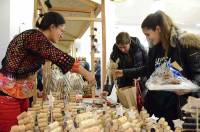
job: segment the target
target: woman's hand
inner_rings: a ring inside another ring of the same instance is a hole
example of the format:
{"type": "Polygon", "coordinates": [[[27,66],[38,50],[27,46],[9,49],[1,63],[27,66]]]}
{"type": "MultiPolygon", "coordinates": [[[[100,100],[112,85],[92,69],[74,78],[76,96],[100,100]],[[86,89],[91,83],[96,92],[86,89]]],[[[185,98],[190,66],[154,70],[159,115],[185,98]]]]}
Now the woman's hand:
{"type": "Polygon", "coordinates": [[[179,96],[186,95],[184,94],[188,94],[192,91],[183,90],[179,90],[174,92],[179,96]]]}
{"type": "Polygon", "coordinates": [[[95,75],[90,72],[87,71],[84,75],[83,75],[86,80],[91,84],[94,84],[96,82],[95,77],[95,75]]]}
{"type": "Polygon", "coordinates": [[[92,82],[92,84],[96,82],[95,77],[95,75],[88,71],[84,68],[81,66],[79,66],[79,69],[77,73],[82,74],[80,75],[84,76],[85,79],[91,84],[92,82]]]}

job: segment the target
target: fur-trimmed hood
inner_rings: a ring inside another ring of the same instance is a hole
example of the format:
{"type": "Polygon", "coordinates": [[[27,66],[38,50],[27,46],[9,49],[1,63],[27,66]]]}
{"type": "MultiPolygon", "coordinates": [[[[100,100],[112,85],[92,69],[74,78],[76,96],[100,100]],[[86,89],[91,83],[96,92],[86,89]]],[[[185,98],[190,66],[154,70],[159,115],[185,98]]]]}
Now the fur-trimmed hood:
{"type": "Polygon", "coordinates": [[[192,47],[196,48],[200,48],[200,35],[195,34],[186,32],[184,32],[180,30],[173,28],[172,27],[170,40],[170,44],[172,47],[176,47],[177,43],[178,40],[182,46],[187,48],[192,47]]]}

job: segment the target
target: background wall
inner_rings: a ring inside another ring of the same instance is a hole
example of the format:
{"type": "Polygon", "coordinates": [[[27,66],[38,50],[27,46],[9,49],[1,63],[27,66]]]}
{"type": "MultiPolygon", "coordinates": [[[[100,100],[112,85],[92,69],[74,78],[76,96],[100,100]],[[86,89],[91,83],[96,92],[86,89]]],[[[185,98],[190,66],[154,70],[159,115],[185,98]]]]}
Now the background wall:
{"type": "Polygon", "coordinates": [[[28,29],[32,28],[32,23],[34,7],[34,0],[10,0],[10,39],[11,39],[16,35],[25,30],[28,29]]]}
{"type": "Polygon", "coordinates": [[[9,24],[10,20],[10,1],[8,0],[1,0],[0,5],[0,11],[2,15],[1,14],[0,20],[1,24],[0,25],[0,68],[1,66],[1,61],[3,58],[5,54],[6,49],[7,47],[10,36],[10,22],[9,24]]]}
{"type": "Polygon", "coordinates": [[[0,11],[2,14],[0,18],[1,23],[0,26],[0,69],[1,67],[1,61],[5,55],[7,47],[9,43],[14,36],[27,29],[33,28],[32,27],[33,10],[34,0],[1,0],[0,3],[0,11]]]}

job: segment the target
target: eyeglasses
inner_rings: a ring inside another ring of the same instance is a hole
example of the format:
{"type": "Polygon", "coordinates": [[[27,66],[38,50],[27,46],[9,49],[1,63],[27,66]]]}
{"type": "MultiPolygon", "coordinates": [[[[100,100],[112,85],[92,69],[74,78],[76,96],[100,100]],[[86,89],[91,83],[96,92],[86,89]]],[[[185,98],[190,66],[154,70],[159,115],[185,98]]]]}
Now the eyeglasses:
{"type": "Polygon", "coordinates": [[[59,29],[60,33],[60,35],[59,33],[60,37],[61,39],[64,35],[64,28],[66,27],[62,26],[58,26],[57,29],[59,29]]]}

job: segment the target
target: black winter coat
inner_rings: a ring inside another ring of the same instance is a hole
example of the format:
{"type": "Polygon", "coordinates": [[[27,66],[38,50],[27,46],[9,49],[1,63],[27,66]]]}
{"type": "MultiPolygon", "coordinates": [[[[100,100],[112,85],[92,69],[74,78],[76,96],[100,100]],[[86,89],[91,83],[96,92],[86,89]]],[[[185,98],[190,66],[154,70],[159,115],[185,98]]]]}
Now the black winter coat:
{"type": "MultiPolygon", "coordinates": [[[[116,44],[114,44],[112,54],[111,52],[110,58],[115,62],[119,57],[118,69],[123,70],[123,77],[118,78],[117,83],[118,83],[118,87],[132,86],[133,84],[133,79],[135,78],[142,77],[142,81],[146,79],[143,79],[146,75],[147,71],[147,63],[148,65],[147,57],[147,53],[144,48],[141,44],[138,38],[134,37],[131,37],[131,42],[129,52],[128,54],[122,53],[118,48],[116,44]]],[[[111,89],[103,89],[110,93],[112,91],[112,87],[111,89]]]]}

